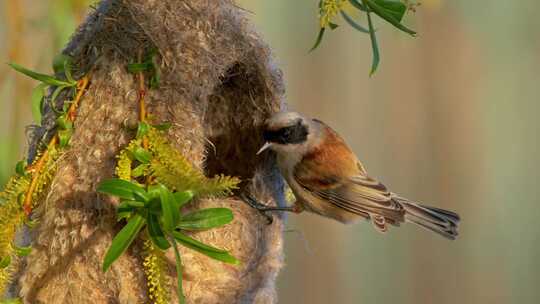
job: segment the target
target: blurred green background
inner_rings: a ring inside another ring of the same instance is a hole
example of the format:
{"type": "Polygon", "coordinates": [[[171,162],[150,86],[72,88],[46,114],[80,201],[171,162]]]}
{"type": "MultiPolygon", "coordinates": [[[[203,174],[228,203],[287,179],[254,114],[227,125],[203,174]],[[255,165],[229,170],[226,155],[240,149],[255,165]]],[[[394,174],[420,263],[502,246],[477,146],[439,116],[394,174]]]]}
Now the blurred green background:
{"type": "MultiPolygon", "coordinates": [[[[238,3],[247,10],[257,29],[274,50],[276,60],[284,72],[290,108],[324,120],[343,135],[373,175],[405,197],[459,212],[463,218],[460,239],[451,242],[407,224],[384,235],[377,234],[368,222],[347,226],[312,215],[292,215],[287,226],[285,250],[287,264],[279,278],[278,291],[281,303],[540,303],[540,227],[535,226],[540,212],[540,153],[539,93],[540,43],[540,2],[531,0],[510,1],[424,0],[417,13],[409,16],[404,22],[419,32],[418,38],[412,38],[378,21],[382,62],[378,72],[370,79],[371,50],[368,36],[344,26],[326,36],[320,48],[308,54],[317,33],[317,0],[242,0],[238,3]]],[[[51,58],[59,51],[83,16],[89,1],[65,0],[20,1],[0,0],[0,62],[14,61],[39,71],[49,71],[51,58]]],[[[33,82],[0,65],[0,184],[13,173],[14,163],[23,157],[26,144],[24,127],[31,123],[29,100],[33,82]]]]}

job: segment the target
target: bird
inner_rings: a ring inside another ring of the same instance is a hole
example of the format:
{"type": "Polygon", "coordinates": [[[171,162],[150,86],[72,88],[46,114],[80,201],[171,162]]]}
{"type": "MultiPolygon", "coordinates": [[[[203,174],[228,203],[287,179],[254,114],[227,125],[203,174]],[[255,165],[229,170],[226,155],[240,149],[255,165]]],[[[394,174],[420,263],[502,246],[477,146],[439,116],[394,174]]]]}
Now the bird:
{"type": "Polygon", "coordinates": [[[458,235],[459,215],[454,212],[434,207],[426,206],[399,196],[389,190],[385,185],[368,175],[367,171],[354,153],[339,134],[322,121],[305,117],[298,113],[285,111],[274,114],[264,122],[262,136],[265,142],[256,155],[271,149],[276,155],[277,166],[297,200],[291,206],[279,207],[266,206],[249,196],[244,196],[245,200],[253,207],[264,213],[272,211],[288,211],[297,213],[307,211],[348,224],[364,219],[371,222],[376,230],[385,233],[390,225],[397,226],[405,222],[412,223],[439,234],[448,239],[454,240],[458,235]]]}

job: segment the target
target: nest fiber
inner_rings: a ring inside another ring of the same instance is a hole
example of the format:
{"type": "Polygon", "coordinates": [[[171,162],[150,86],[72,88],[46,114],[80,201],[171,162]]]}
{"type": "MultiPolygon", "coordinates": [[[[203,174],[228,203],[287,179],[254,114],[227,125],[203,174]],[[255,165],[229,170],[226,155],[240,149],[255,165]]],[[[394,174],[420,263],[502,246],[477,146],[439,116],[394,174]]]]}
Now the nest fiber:
{"type": "MultiPolygon", "coordinates": [[[[283,183],[272,157],[262,159],[254,154],[261,144],[260,125],[267,117],[281,108],[284,94],[281,73],[272,63],[269,49],[247,23],[243,12],[232,1],[170,0],[101,1],[73,37],[64,52],[75,59],[76,75],[91,74],[91,82],[79,108],[70,147],[60,160],[49,192],[39,211],[40,225],[31,233],[35,248],[27,259],[12,290],[27,303],[148,303],[148,296],[141,255],[142,242],[138,243],[114,263],[107,273],[100,271],[103,257],[114,235],[122,226],[115,221],[115,200],[96,193],[96,186],[103,180],[113,176],[117,154],[135,135],[126,122],[137,120],[137,83],[125,66],[137,58],[138,51],[157,50],[161,74],[160,88],[150,90],[147,96],[148,110],[153,121],[173,123],[169,133],[170,140],[187,158],[208,175],[221,174],[240,177],[243,181],[241,191],[248,189],[261,201],[271,204],[283,204],[283,183]]],[[[272,225],[234,196],[226,199],[206,199],[197,201],[190,208],[226,206],[234,211],[235,219],[231,224],[216,230],[194,233],[193,237],[214,246],[227,249],[242,262],[239,266],[224,264],[182,247],[184,268],[184,292],[189,303],[276,303],[275,280],[282,263],[282,222],[277,218],[272,225]]],[[[36,150],[39,142],[49,136],[54,125],[54,112],[49,109],[45,115],[43,127],[35,130],[30,151],[36,150]]],[[[167,252],[169,276],[174,280],[174,260],[172,252],[167,252]]],[[[171,286],[172,300],[176,301],[176,293],[171,286]]]]}

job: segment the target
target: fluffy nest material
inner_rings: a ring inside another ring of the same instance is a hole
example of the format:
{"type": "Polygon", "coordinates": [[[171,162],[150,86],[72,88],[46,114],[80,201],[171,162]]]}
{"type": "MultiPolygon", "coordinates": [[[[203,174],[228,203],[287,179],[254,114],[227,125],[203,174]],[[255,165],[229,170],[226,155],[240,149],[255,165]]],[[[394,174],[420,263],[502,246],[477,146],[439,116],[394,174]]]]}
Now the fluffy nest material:
{"type": "MultiPolygon", "coordinates": [[[[91,72],[91,84],[80,105],[69,150],[60,161],[49,195],[41,205],[40,226],[33,232],[34,249],[28,258],[12,291],[27,303],[148,303],[146,280],[142,269],[141,244],[136,244],[114,264],[106,274],[101,271],[103,257],[114,235],[122,226],[115,221],[115,200],[96,194],[97,184],[114,174],[115,156],[135,134],[124,126],[137,118],[137,85],[133,76],[126,71],[126,65],[135,59],[139,50],[157,49],[162,73],[160,89],[150,90],[147,99],[149,111],[154,121],[171,121],[170,139],[185,156],[211,176],[218,173],[241,177],[243,189],[249,188],[260,201],[272,204],[283,204],[283,183],[272,157],[262,159],[254,154],[261,144],[260,127],[264,120],[283,106],[283,86],[281,73],[272,63],[269,49],[247,23],[243,11],[228,0],[109,0],[100,2],[63,51],[74,58],[78,69],[76,76],[91,72]]],[[[234,211],[235,221],[223,228],[192,234],[196,238],[217,247],[229,249],[242,263],[237,266],[223,264],[185,248],[181,248],[185,268],[184,289],[188,303],[276,303],[275,280],[282,263],[282,221],[277,217],[271,226],[260,215],[238,199],[233,197],[226,199],[208,199],[197,202],[194,207],[226,206],[234,211]]],[[[54,112],[47,109],[44,126],[34,130],[30,152],[35,151],[39,141],[47,138],[54,125],[54,112]]],[[[173,254],[168,254],[171,279],[175,276],[173,254]]],[[[172,289],[173,302],[177,296],[172,289]]]]}

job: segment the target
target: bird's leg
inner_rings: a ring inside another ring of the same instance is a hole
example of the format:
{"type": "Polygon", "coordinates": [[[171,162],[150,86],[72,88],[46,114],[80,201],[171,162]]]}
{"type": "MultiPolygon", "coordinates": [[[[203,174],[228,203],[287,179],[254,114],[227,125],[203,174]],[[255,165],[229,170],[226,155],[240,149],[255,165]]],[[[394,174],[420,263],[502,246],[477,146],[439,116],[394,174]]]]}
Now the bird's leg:
{"type": "Polygon", "coordinates": [[[291,206],[281,207],[268,206],[263,204],[259,202],[248,194],[243,193],[239,196],[241,196],[242,200],[246,202],[249,206],[259,211],[262,215],[266,217],[270,225],[274,221],[271,215],[267,214],[267,212],[279,211],[286,212],[290,212],[299,213],[303,211],[303,208],[299,204],[295,203],[291,206]]]}

